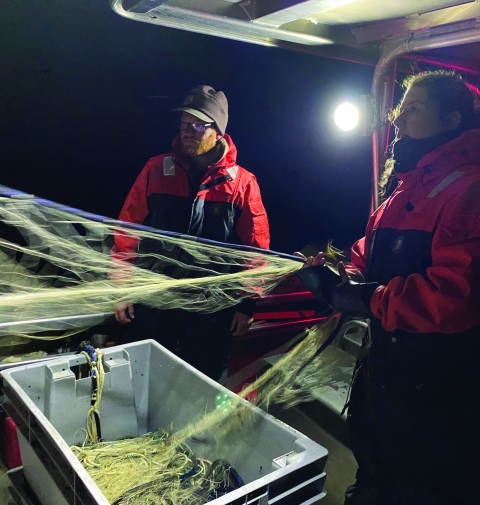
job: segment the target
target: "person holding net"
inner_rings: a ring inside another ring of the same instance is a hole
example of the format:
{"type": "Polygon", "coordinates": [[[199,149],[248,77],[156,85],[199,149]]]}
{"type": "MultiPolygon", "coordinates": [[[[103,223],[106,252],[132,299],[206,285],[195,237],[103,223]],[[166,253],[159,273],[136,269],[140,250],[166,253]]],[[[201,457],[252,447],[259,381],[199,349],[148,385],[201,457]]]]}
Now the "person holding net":
{"type": "MultiPolygon", "coordinates": [[[[151,158],[138,177],[127,197],[119,217],[123,221],[147,225],[157,229],[181,233],[226,243],[247,245],[265,249],[269,248],[269,225],[256,177],[236,163],[237,150],[230,136],[225,133],[228,120],[228,103],[225,94],[208,86],[197,86],[188,94],[181,107],[175,110],[179,113],[179,133],[173,142],[173,152],[151,158]]],[[[125,336],[125,342],[153,338],[172,351],[178,348],[179,356],[213,379],[218,380],[226,368],[232,336],[245,334],[252,322],[255,303],[254,298],[246,297],[235,307],[210,314],[200,314],[177,310],[162,311],[147,306],[124,303],[117,307],[116,318],[122,324],[130,323],[125,336]]],[[[116,234],[113,255],[120,259],[138,248],[138,241],[121,234],[116,234]]],[[[189,264],[184,251],[178,259],[180,263],[189,264]]],[[[141,249],[148,254],[148,242],[142,240],[141,249]]],[[[177,275],[170,271],[159,271],[167,275],[177,275]]],[[[152,264],[142,264],[148,269],[152,264]]],[[[136,257],[137,266],[141,263],[136,257]]]]}
{"type": "Polygon", "coordinates": [[[325,268],[323,255],[308,259],[300,275],[318,296],[343,314],[370,319],[372,336],[368,355],[359,365],[353,382],[347,419],[351,429],[351,446],[358,463],[356,484],[348,490],[345,503],[349,505],[471,505],[479,503],[476,477],[480,464],[480,439],[479,420],[480,378],[478,367],[480,350],[480,129],[472,93],[459,76],[453,73],[438,71],[411,76],[404,82],[405,94],[392,115],[396,133],[391,163],[400,182],[392,194],[371,216],[365,235],[352,248],[352,262],[365,277],[365,282],[353,283],[342,264],[338,268],[340,276],[325,268]]]}

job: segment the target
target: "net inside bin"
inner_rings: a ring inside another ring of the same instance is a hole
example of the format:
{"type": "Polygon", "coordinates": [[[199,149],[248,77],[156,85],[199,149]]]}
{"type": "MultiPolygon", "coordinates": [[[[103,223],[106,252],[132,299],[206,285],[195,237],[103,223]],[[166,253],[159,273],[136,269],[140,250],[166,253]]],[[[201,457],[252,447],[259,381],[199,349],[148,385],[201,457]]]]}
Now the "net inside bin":
{"type": "MultiPolygon", "coordinates": [[[[291,259],[260,251],[244,250],[202,243],[183,238],[158,234],[148,230],[135,230],[116,224],[95,221],[58,208],[45,207],[34,200],[0,197],[0,219],[8,228],[11,239],[0,238],[0,324],[42,319],[41,331],[46,332],[49,318],[110,312],[119,304],[128,302],[139,303],[162,309],[180,309],[205,313],[214,312],[237,304],[241,298],[266,295],[284,278],[298,270],[301,264],[291,259]],[[115,248],[115,243],[126,245],[121,252],[115,248]]],[[[215,434],[216,443],[222,444],[233,430],[241,429],[248,430],[252,412],[239,398],[224,408],[215,410],[196,423],[168,436],[158,433],[131,440],[76,448],[76,453],[111,503],[131,504],[141,495],[145,503],[170,505],[205,503],[220,485],[209,473],[209,464],[194,459],[185,444],[192,436],[208,431],[215,434]]],[[[256,390],[258,406],[280,403],[290,406],[310,398],[313,382],[317,388],[329,377],[331,368],[337,365],[327,353],[314,356],[338,324],[339,316],[334,314],[324,322],[309,330],[306,337],[277,364],[241,393],[241,397],[248,397],[252,390],[256,390]]],[[[34,337],[35,325],[30,324],[31,334],[12,326],[11,335],[18,338],[34,337]]]]}

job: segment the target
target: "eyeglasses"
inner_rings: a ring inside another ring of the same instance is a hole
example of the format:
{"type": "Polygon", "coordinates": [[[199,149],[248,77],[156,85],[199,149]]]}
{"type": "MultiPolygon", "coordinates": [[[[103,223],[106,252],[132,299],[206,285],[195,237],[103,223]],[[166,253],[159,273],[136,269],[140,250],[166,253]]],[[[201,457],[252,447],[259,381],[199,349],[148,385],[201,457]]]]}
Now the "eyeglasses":
{"type": "Polygon", "coordinates": [[[211,127],[214,123],[191,123],[183,122],[183,121],[179,123],[179,129],[182,130],[187,130],[190,128],[195,132],[201,133],[204,132],[207,127],[211,127]]]}

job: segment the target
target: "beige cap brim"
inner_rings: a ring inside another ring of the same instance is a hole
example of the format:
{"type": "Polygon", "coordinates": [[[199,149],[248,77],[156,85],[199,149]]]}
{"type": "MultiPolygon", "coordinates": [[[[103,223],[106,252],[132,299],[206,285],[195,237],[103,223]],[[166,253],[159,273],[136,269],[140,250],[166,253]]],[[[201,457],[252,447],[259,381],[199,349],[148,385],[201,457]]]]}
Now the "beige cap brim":
{"type": "Polygon", "coordinates": [[[213,119],[209,117],[205,114],[200,111],[186,107],[182,107],[172,110],[175,112],[185,112],[189,113],[202,120],[203,121],[211,123],[216,123],[213,119]]]}

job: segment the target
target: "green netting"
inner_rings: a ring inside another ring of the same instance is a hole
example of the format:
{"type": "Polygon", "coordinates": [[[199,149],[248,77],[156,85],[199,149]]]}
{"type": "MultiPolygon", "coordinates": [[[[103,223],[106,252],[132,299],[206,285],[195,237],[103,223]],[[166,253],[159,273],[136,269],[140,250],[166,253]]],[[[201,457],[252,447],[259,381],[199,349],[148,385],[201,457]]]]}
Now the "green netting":
{"type": "MultiPolygon", "coordinates": [[[[161,309],[179,309],[208,313],[224,309],[238,303],[241,298],[267,295],[279,282],[302,267],[298,261],[259,250],[245,250],[197,242],[183,237],[161,235],[152,230],[136,229],[114,222],[104,222],[33,199],[0,197],[0,220],[18,235],[15,239],[0,238],[0,324],[9,324],[9,337],[0,337],[0,341],[13,338],[34,337],[37,330],[59,329],[54,320],[63,317],[111,312],[120,303],[141,303],[161,309]],[[139,247],[131,253],[112,254],[115,235],[139,247]],[[28,331],[14,324],[30,320],[28,331]]],[[[337,363],[335,354],[316,354],[340,322],[336,314],[309,330],[295,348],[243,392],[228,408],[218,409],[179,432],[168,435],[160,432],[135,439],[75,447],[74,451],[110,501],[119,504],[141,503],[173,505],[204,503],[207,496],[219,483],[208,474],[209,462],[198,463],[193,460],[186,445],[190,437],[207,433],[220,445],[236,430],[249,430],[253,411],[242,401],[255,389],[257,406],[266,408],[275,402],[288,406],[310,399],[313,388],[327,383],[337,363]],[[179,477],[196,468],[186,485],[179,477]]]]}
{"type": "MultiPolygon", "coordinates": [[[[241,298],[268,294],[284,277],[296,271],[301,265],[293,260],[257,252],[238,250],[196,242],[188,239],[159,235],[150,231],[139,231],[98,222],[63,211],[40,205],[35,201],[0,197],[0,220],[19,231],[24,239],[16,242],[0,239],[0,292],[1,296],[0,324],[39,319],[44,320],[38,330],[49,330],[45,319],[110,312],[114,310],[115,304],[125,302],[140,303],[163,309],[180,309],[205,313],[218,311],[238,303],[241,298]],[[111,256],[115,233],[139,243],[141,251],[151,251],[111,256]]],[[[11,326],[10,334],[25,336],[24,330],[11,326]]],[[[36,330],[35,325],[30,325],[32,333],[36,330]]]]}

